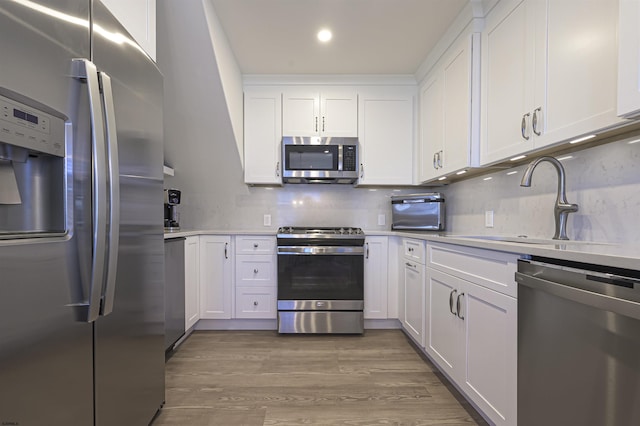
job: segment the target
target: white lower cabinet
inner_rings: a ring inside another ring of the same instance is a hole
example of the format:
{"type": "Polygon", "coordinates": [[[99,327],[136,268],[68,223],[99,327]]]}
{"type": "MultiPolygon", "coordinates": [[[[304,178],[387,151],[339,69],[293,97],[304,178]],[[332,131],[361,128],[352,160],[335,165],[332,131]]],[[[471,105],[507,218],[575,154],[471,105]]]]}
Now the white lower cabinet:
{"type": "Polygon", "coordinates": [[[512,271],[507,293],[515,284],[514,278],[517,255],[484,250],[434,244],[429,246],[426,273],[426,316],[425,321],[426,351],[437,365],[474,403],[495,425],[516,425],[517,389],[517,298],[472,282],[476,280],[483,283],[499,281],[507,271],[512,271]],[[447,264],[441,261],[448,258],[447,264]]]}
{"type": "Polygon", "coordinates": [[[185,330],[189,330],[200,319],[200,292],[199,283],[200,273],[199,269],[200,265],[199,258],[199,246],[200,236],[191,236],[186,238],[185,245],[185,330]]]}
{"type": "Polygon", "coordinates": [[[382,236],[372,236],[366,237],[365,244],[364,273],[364,319],[388,319],[388,306],[387,302],[388,296],[388,237],[382,236]]]}
{"type": "Polygon", "coordinates": [[[202,235],[200,239],[200,319],[232,319],[232,281],[233,249],[230,236],[222,236],[202,235]]]}
{"type": "Polygon", "coordinates": [[[277,315],[277,303],[276,299],[277,293],[277,263],[275,251],[276,243],[274,236],[236,236],[235,245],[237,249],[235,259],[235,319],[275,319],[277,315]]]}
{"type": "Polygon", "coordinates": [[[404,296],[401,322],[404,329],[420,346],[424,347],[425,342],[424,338],[425,288],[425,277],[424,252],[425,242],[420,240],[403,239],[403,254],[401,258],[402,265],[401,284],[404,290],[404,296]]]}

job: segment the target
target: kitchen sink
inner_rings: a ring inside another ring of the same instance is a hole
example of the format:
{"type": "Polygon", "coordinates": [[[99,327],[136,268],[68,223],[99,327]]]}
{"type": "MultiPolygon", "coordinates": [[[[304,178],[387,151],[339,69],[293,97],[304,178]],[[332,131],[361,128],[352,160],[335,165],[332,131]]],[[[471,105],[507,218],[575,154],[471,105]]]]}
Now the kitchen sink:
{"type": "Polygon", "coordinates": [[[594,242],[588,241],[565,240],[543,239],[530,238],[526,236],[505,236],[483,235],[451,235],[451,237],[459,238],[483,240],[500,242],[521,243],[525,244],[546,245],[607,245],[607,243],[594,242]]]}

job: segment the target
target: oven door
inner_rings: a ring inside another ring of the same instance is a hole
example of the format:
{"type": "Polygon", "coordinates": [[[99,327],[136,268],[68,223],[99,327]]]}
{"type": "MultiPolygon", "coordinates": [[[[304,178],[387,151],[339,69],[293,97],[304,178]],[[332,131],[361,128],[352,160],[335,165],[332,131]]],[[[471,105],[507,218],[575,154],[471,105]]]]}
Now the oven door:
{"type": "MultiPolygon", "coordinates": [[[[290,305],[292,301],[359,301],[361,305],[364,295],[364,249],[360,246],[280,246],[278,250],[278,305],[281,310],[283,301],[285,305],[290,305]]],[[[329,308],[330,304],[323,305],[325,309],[329,308]]],[[[283,309],[297,309],[291,307],[283,309]]]]}

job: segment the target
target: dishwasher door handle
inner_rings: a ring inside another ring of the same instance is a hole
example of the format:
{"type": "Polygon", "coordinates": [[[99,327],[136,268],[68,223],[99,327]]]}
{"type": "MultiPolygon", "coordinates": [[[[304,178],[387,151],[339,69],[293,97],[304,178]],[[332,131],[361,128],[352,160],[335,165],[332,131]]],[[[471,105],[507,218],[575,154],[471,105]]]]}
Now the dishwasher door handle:
{"type": "Polygon", "coordinates": [[[593,292],[586,290],[539,278],[516,271],[515,278],[518,283],[534,289],[543,291],[568,300],[597,308],[640,320],[640,303],[593,292]]]}

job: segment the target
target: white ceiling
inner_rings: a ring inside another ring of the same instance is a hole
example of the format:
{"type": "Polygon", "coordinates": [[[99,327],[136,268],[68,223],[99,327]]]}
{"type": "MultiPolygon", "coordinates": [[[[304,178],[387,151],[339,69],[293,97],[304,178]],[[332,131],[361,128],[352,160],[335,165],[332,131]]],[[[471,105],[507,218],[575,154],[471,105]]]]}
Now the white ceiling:
{"type": "Polygon", "coordinates": [[[443,34],[469,0],[210,0],[222,24],[243,74],[414,74],[443,34]],[[329,27],[333,33],[333,39],[328,45],[317,42],[316,34],[321,27],[329,27]]]}

